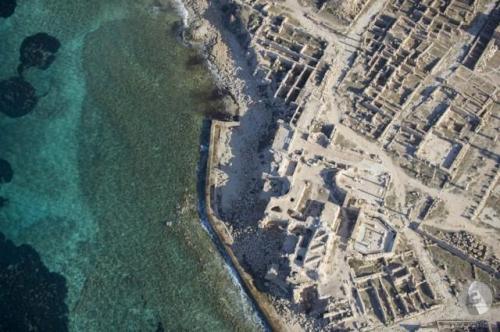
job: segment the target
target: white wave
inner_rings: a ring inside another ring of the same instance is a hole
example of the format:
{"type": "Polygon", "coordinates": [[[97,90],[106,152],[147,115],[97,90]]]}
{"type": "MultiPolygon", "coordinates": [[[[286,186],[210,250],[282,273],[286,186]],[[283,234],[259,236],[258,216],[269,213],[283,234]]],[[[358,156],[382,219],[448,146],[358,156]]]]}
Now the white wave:
{"type": "MultiPolygon", "coordinates": [[[[237,288],[239,292],[240,297],[246,304],[251,311],[247,317],[251,319],[256,325],[260,326],[263,331],[267,330],[265,325],[263,319],[258,312],[256,305],[252,301],[249,294],[245,290],[241,280],[235,267],[230,262],[230,258],[225,254],[221,254],[222,258],[224,262],[224,267],[228,272],[231,279],[233,283],[237,288]]],[[[200,220],[202,227],[208,234],[214,243],[216,243],[216,236],[215,232],[206,217],[201,217],[200,220]]]]}
{"type": "Polygon", "coordinates": [[[189,22],[189,13],[183,1],[181,0],[174,0],[174,5],[178,13],[181,17],[183,22],[184,27],[187,27],[189,22]]]}

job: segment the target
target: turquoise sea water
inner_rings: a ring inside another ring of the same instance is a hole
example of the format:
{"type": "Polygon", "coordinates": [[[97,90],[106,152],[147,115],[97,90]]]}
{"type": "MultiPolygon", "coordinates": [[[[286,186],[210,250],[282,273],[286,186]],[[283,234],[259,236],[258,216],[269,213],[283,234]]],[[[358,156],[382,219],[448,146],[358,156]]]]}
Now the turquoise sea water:
{"type": "MultiPolygon", "coordinates": [[[[9,18],[0,18],[0,81],[18,75],[19,48],[25,37],[44,31],[62,43],[55,60],[48,69],[29,68],[23,72],[24,78],[34,86],[40,99],[34,111],[23,117],[13,119],[0,114],[0,157],[9,161],[14,172],[12,182],[0,185],[0,195],[10,200],[0,211],[0,232],[12,242],[11,249],[27,243],[38,254],[42,264],[51,272],[60,276],[66,289],[63,306],[67,309],[67,328],[74,331],[118,331],[193,330],[206,331],[255,330],[260,328],[254,313],[235,285],[210,239],[199,223],[196,208],[196,168],[199,155],[199,140],[202,120],[213,86],[208,73],[204,68],[188,60],[196,54],[176,41],[172,28],[178,19],[171,7],[152,0],[91,0],[87,1],[51,0],[19,0],[15,13],[9,18]]],[[[29,287],[35,287],[39,269],[33,269],[34,281],[29,287]]]]}

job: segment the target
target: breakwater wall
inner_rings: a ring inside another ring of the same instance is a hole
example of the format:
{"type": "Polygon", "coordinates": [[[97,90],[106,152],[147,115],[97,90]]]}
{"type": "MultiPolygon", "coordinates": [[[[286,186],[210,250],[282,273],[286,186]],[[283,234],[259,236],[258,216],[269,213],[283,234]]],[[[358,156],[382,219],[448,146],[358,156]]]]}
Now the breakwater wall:
{"type": "Polygon", "coordinates": [[[223,221],[218,218],[213,208],[217,203],[214,195],[213,170],[217,162],[217,151],[220,137],[222,132],[238,125],[238,122],[227,122],[212,120],[204,130],[206,137],[202,141],[202,148],[208,145],[208,149],[206,149],[204,158],[201,159],[200,164],[205,164],[200,166],[199,173],[202,178],[199,182],[200,188],[200,216],[202,221],[206,221],[209,232],[213,233],[214,242],[238,280],[240,284],[251,300],[259,316],[263,321],[264,328],[267,330],[278,331],[285,331],[287,330],[280,319],[280,317],[272,305],[267,295],[259,291],[255,286],[253,282],[253,278],[244,270],[232,249],[232,245],[234,240],[230,232],[223,221]]]}

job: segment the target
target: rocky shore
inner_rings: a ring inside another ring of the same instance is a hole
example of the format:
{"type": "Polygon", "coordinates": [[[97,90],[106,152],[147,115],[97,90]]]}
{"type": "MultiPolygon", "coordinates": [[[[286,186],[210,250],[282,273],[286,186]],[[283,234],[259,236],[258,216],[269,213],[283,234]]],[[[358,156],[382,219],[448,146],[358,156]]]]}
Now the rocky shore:
{"type": "Polygon", "coordinates": [[[259,266],[265,267],[267,263],[266,253],[277,252],[267,244],[273,241],[262,234],[257,222],[261,217],[267,202],[258,197],[262,189],[262,173],[266,171],[272,158],[267,148],[275,128],[276,112],[280,110],[280,105],[275,105],[267,92],[259,90],[259,82],[253,77],[254,65],[252,61],[251,48],[246,48],[244,42],[245,34],[237,34],[227,26],[235,19],[229,12],[233,2],[224,0],[209,2],[201,0],[182,0],[188,15],[187,26],[184,32],[184,41],[200,50],[214,76],[219,89],[232,99],[237,107],[226,107],[231,103],[225,102],[225,111],[230,113],[233,122],[212,121],[206,190],[206,210],[209,221],[217,234],[241,279],[247,292],[253,299],[272,330],[301,330],[297,321],[298,316],[292,315],[285,300],[277,299],[262,291],[263,280],[259,279],[264,275],[259,266]],[[224,201],[216,199],[209,189],[215,183],[224,183],[224,201]],[[223,175],[215,171],[214,162],[226,166],[223,175]]]}
{"type": "Polygon", "coordinates": [[[266,96],[259,90],[258,83],[252,75],[256,65],[250,61],[249,51],[242,41],[246,36],[236,35],[228,26],[234,18],[230,12],[232,1],[222,0],[210,2],[201,0],[181,0],[188,14],[187,25],[184,35],[184,40],[193,46],[199,48],[219,87],[224,91],[229,93],[237,103],[238,109],[238,117],[244,114],[251,108],[255,108],[266,96]]]}

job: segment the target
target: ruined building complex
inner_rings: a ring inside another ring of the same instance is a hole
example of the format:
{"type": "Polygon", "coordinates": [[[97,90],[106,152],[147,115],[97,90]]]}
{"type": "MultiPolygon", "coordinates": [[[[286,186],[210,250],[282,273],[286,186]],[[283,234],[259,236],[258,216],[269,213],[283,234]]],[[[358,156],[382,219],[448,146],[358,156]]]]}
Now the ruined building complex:
{"type": "MultiPolygon", "coordinates": [[[[218,145],[211,156],[210,205],[231,239],[236,256],[291,329],[320,330],[389,330],[405,324],[417,324],[428,330],[445,331],[473,326],[493,331],[500,314],[500,185],[500,2],[483,0],[321,0],[286,0],[280,1],[238,0],[225,7],[229,29],[238,36],[245,64],[272,116],[271,137],[259,151],[259,177],[248,196],[233,198],[231,175],[223,175],[232,165],[232,155],[218,145]],[[489,286],[492,294],[491,310],[485,316],[473,317],[461,305],[461,292],[475,279],[489,286]],[[259,220],[247,221],[240,206],[255,206],[259,220]]],[[[212,138],[236,150],[239,122],[230,125],[216,124],[212,138]]],[[[247,115],[242,113],[239,118],[242,124],[247,115]]]]}

